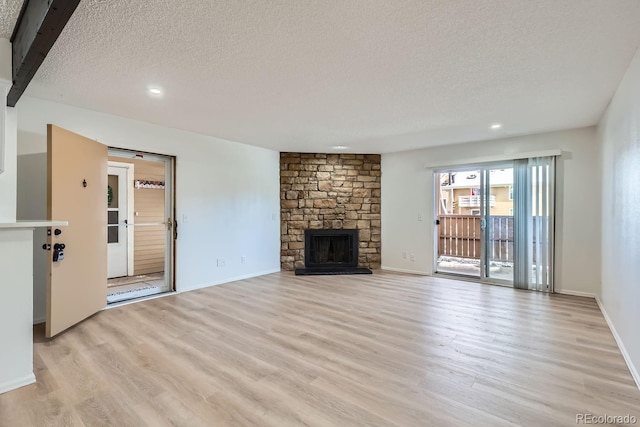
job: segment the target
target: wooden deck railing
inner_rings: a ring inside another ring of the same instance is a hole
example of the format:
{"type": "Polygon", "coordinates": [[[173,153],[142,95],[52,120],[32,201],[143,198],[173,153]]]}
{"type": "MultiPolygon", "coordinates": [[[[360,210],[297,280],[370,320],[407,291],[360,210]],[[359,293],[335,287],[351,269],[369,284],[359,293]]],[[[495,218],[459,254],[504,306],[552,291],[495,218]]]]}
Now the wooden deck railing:
{"type": "MultiPolygon", "coordinates": [[[[447,256],[463,258],[480,259],[481,220],[480,216],[462,215],[439,215],[440,223],[438,227],[439,234],[438,251],[438,256],[447,256]]],[[[487,220],[487,225],[490,229],[489,260],[499,262],[513,262],[513,216],[492,216],[487,220]]]]}

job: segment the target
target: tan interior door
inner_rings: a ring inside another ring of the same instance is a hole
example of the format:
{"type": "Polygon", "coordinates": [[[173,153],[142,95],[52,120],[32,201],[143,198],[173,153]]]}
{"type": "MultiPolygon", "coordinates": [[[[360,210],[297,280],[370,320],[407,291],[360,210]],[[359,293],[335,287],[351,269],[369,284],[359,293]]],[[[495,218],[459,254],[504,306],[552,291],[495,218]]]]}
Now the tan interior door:
{"type": "Polygon", "coordinates": [[[108,148],[102,144],[53,125],[48,125],[47,133],[48,153],[48,220],[68,220],[68,226],[59,228],[61,232],[57,236],[54,228],[48,241],[51,246],[47,290],[46,336],[51,337],[65,330],[102,309],[106,305],[107,275],[107,158],[108,148]],[[64,244],[63,257],[56,260],[56,244],[64,244]]]}

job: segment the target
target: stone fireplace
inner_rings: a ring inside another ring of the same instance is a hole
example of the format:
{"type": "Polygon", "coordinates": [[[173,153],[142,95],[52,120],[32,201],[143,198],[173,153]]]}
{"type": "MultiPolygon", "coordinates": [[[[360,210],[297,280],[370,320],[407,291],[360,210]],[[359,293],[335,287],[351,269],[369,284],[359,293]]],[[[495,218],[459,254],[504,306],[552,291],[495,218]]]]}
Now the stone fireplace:
{"type": "MultiPolygon", "coordinates": [[[[357,230],[358,246],[355,266],[374,269],[380,267],[381,255],[380,201],[381,193],[380,181],[381,175],[380,155],[348,154],[280,153],[281,212],[281,269],[286,270],[305,268],[305,259],[310,255],[305,247],[305,230],[357,230]]],[[[326,253],[334,258],[341,247],[338,239],[331,242],[331,253],[326,253]]]]}

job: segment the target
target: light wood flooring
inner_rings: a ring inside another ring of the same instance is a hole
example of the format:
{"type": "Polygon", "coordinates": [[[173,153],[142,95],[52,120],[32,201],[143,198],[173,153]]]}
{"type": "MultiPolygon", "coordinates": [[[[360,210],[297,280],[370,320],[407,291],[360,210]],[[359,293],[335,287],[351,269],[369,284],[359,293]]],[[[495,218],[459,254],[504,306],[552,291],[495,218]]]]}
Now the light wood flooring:
{"type": "Polygon", "coordinates": [[[380,272],[370,276],[297,276],[284,272],[105,310],[51,341],[36,338],[34,360],[37,383],[0,396],[0,426],[278,426],[300,425],[323,426],[575,426],[576,413],[640,416],[640,395],[599,309],[593,299],[536,293],[474,283],[380,272]]]}

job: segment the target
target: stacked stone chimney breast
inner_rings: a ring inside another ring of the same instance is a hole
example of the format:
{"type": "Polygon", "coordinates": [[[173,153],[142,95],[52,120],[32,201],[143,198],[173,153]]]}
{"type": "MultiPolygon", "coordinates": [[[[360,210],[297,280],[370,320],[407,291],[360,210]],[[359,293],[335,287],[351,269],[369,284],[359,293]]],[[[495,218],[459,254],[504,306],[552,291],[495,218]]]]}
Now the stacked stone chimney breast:
{"type": "Polygon", "coordinates": [[[286,271],[304,267],[304,229],[359,229],[359,266],[374,269],[379,268],[381,261],[381,218],[380,211],[381,189],[381,167],[380,154],[335,154],[289,153],[280,153],[281,229],[281,268],[286,271]]]}

